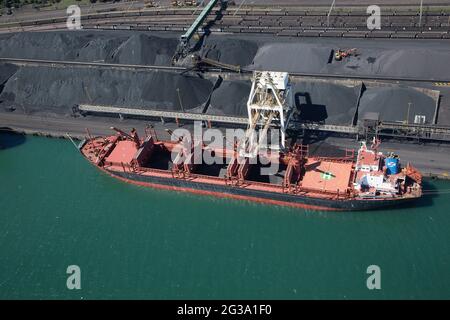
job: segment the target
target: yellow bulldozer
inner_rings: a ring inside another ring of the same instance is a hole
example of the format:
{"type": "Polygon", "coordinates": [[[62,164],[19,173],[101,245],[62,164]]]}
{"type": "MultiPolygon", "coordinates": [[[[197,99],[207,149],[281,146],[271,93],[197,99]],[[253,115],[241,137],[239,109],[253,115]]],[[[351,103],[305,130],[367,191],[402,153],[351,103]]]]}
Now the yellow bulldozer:
{"type": "Polygon", "coordinates": [[[352,48],[354,49],[343,49],[345,50],[340,49],[336,50],[335,53],[335,59],[336,61],[340,61],[344,58],[346,58],[350,56],[358,56],[359,53],[358,53],[356,48],[352,48]]]}
{"type": "Polygon", "coordinates": [[[190,7],[197,6],[197,1],[195,0],[190,0],[178,1],[174,0],[173,2],[172,0],[172,6],[179,7],[190,7]]]}

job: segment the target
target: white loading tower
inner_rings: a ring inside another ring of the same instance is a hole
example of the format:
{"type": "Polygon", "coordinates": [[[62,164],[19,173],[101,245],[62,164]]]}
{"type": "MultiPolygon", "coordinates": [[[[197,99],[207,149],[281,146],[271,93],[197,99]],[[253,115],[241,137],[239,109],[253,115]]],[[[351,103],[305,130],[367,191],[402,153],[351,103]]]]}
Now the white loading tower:
{"type": "Polygon", "coordinates": [[[263,146],[266,141],[268,129],[271,127],[279,128],[280,132],[279,137],[279,141],[270,141],[271,149],[275,149],[280,150],[285,148],[285,131],[295,108],[292,107],[294,103],[291,90],[291,86],[288,73],[284,72],[256,71],[253,74],[251,90],[247,104],[248,114],[248,127],[244,142],[241,146],[240,152],[240,156],[249,158],[256,157],[259,151],[263,146]],[[258,138],[255,131],[260,133],[258,138]]]}

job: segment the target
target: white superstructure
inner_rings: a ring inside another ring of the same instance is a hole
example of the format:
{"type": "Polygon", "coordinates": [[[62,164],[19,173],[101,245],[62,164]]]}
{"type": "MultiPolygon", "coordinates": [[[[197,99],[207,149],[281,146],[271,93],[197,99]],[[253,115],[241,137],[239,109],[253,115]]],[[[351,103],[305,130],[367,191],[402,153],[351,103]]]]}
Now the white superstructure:
{"type": "Polygon", "coordinates": [[[279,141],[271,141],[272,149],[285,149],[285,131],[291,116],[294,110],[293,105],[294,104],[288,72],[254,71],[251,90],[247,104],[248,116],[248,127],[245,140],[240,151],[241,157],[256,157],[259,150],[266,141],[268,128],[272,126],[280,129],[279,141]],[[256,136],[256,132],[259,128],[259,137],[256,136]]]}

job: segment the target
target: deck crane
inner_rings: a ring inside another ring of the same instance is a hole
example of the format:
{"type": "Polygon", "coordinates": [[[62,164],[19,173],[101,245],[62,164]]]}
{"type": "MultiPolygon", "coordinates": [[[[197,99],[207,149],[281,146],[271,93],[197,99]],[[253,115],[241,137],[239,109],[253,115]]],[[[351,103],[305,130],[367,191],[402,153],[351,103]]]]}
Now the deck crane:
{"type": "Polygon", "coordinates": [[[225,10],[228,4],[228,0],[210,0],[210,2],[206,5],[202,11],[193,23],[185,33],[181,35],[179,43],[172,61],[173,64],[183,64],[183,60],[188,56],[190,52],[190,48],[189,43],[191,39],[197,31],[200,28],[207,17],[211,12],[216,4],[220,2],[221,6],[220,11],[225,10]]]}

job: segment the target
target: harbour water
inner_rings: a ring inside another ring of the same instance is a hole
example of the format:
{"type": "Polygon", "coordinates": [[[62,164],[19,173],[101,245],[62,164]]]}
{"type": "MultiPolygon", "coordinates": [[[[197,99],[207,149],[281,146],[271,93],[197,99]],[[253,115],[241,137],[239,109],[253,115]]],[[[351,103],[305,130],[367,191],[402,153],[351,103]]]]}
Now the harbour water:
{"type": "MultiPolygon", "coordinates": [[[[68,140],[32,137],[21,138],[1,133],[0,142],[5,148],[0,151],[0,299],[307,299],[409,299],[450,299],[450,193],[428,196],[411,207],[372,212],[338,213],[308,211],[156,190],[125,184],[104,174],[85,161],[68,140]],[[376,264],[381,270],[381,290],[369,290],[366,285],[367,267],[376,264]],[[81,290],[69,290],[66,285],[68,265],[78,265],[81,271],[81,290]]],[[[449,181],[426,181],[425,189],[450,190],[449,181]]]]}

